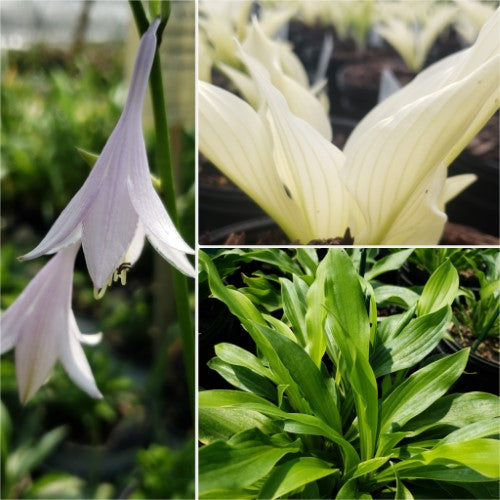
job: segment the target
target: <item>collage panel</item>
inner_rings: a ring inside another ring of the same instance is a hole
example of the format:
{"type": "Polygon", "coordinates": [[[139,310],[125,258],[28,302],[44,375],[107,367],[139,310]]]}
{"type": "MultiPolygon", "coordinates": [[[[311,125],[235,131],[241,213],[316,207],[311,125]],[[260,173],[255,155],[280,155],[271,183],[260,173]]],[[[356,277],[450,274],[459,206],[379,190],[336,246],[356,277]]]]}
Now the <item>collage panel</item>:
{"type": "Polygon", "coordinates": [[[0,2],[2,58],[1,119],[2,202],[0,360],[1,388],[0,419],[1,459],[1,498],[67,499],[160,498],[195,498],[195,361],[194,357],[195,229],[195,2],[31,1],[0,2]]]}
{"type": "Polygon", "coordinates": [[[199,240],[201,245],[373,245],[499,245],[498,124],[498,36],[500,17],[498,2],[409,0],[401,1],[258,1],[254,2],[199,0],[198,90],[199,160],[199,240]]]}
{"type": "Polygon", "coordinates": [[[198,306],[199,325],[198,460],[198,498],[496,498],[498,494],[498,302],[499,252],[497,248],[295,248],[207,248],[199,251],[198,306]]]}

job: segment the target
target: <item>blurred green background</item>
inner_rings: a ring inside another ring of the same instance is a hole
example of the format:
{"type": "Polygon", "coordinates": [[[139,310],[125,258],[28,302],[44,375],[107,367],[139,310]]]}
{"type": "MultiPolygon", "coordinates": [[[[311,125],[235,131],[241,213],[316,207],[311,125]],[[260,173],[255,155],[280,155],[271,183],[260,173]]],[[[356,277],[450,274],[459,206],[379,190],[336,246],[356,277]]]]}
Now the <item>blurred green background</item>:
{"type": "MultiPolygon", "coordinates": [[[[84,349],[105,400],[94,401],[74,385],[60,366],[25,408],[19,405],[13,351],[1,357],[1,498],[192,498],[194,494],[194,431],[185,378],[169,268],[147,243],[140,259],[128,275],[127,287],[114,285],[99,302],[95,300],[81,251],[76,261],[72,307],[83,332],[103,331],[102,344],[84,349]]],[[[22,46],[2,50],[1,115],[1,250],[2,310],[6,310],[49,257],[21,263],[16,258],[36,246],[91,170],[76,150],[76,146],[99,154],[116,122],[125,99],[130,65],[135,55],[137,41],[125,1],[121,7],[123,29],[113,31],[113,39],[87,42],[86,33],[92,33],[96,2],[64,2],[73,5],[74,16],[68,19],[69,35],[66,41],[52,42],[49,29],[46,37],[30,39],[22,46]]],[[[188,120],[174,124],[172,138],[177,174],[182,234],[190,244],[194,244],[194,134],[188,120]]],[[[154,133],[146,110],[145,133],[151,170],[155,174],[154,133]]],[[[9,2],[21,4],[29,21],[32,8],[61,6],[61,2],[9,2]]],[[[20,26],[17,33],[29,33],[29,26],[20,26]]],[[[2,23],[7,23],[6,12],[2,9],[2,23]]]]}

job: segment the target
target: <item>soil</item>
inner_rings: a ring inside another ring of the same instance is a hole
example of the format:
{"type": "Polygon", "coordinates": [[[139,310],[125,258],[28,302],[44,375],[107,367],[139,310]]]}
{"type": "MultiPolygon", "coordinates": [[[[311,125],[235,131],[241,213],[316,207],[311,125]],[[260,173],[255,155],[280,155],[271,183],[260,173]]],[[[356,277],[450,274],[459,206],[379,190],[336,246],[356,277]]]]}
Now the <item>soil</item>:
{"type": "MultiPolygon", "coordinates": [[[[474,354],[491,362],[496,364],[500,363],[499,355],[500,343],[498,336],[488,336],[479,344],[474,354]]],[[[450,332],[455,342],[462,347],[472,347],[477,340],[477,336],[472,333],[466,326],[460,324],[460,329],[459,333],[454,325],[450,332]]]]}
{"type": "Polygon", "coordinates": [[[498,110],[490,119],[477,135],[474,137],[467,147],[469,153],[475,156],[479,156],[483,159],[495,161],[498,166],[499,158],[499,119],[500,113],[498,110]]]}
{"type": "MultiPolygon", "coordinates": [[[[258,227],[247,230],[239,230],[235,227],[234,231],[229,230],[225,232],[221,230],[207,231],[200,235],[199,242],[202,245],[227,245],[231,246],[248,245],[297,245],[297,242],[291,242],[281,230],[273,223],[271,219],[262,219],[263,223],[258,227]]],[[[482,233],[471,227],[451,223],[447,223],[440,244],[443,245],[500,245],[500,239],[487,234],[482,233]]],[[[342,237],[338,236],[325,239],[311,240],[308,245],[322,246],[339,245],[349,246],[357,244],[354,237],[353,239],[349,233],[342,237]]]]}
{"type": "Polygon", "coordinates": [[[409,71],[402,62],[394,58],[383,58],[371,61],[367,61],[357,64],[351,64],[344,66],[339,75],[344,84],[350,86],[366,90],[374,91],[378,94],[381,75],[384,69],[390,69],[398,79],[403,86],[411,81],[415,75],[409,71]]]}

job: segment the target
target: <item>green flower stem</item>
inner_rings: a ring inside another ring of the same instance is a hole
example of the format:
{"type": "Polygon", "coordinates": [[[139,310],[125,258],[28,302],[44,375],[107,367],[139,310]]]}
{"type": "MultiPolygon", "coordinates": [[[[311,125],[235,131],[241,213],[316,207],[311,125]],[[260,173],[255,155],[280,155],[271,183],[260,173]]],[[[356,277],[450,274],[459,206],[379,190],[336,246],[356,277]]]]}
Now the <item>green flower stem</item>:
{"type": "Polygon", "coordinates": [[[488,322],[486,326],[483,329],[473,346],[470,353],[474,353],[477,349],[479,345],[484,339],[488,333],[491,329],[494,323],[498,317],[500,313],[500,306],[498,306],[495,312],[488,322]]]}
{"type": "MultiPolygon", "coordinates": [[[[162,182],[163,196],[166,207],[175,225],[179,228],[170,151],[170,141],[166,108],[163,87],[160,57],[157,49],[153,63],[150,78],[150,87],[153,106],[153,112],[155,125],[156,141],[155,148],[158,171],[162,182]]],[[[173,282],[177,313],[183,345],[184,360],[191,407],[194,412],[194,332],[190,309],[187,278],[176,269],[172,267],[173,275],[173,282]]],[[[130,4],[138,30],[142,34],[148,28],[149,24],[141,1],[130,0],[130,4]]],[[[158,39],[161,43],[161,35],[168,19],[163,19],[158,29],[158,39]]]]}

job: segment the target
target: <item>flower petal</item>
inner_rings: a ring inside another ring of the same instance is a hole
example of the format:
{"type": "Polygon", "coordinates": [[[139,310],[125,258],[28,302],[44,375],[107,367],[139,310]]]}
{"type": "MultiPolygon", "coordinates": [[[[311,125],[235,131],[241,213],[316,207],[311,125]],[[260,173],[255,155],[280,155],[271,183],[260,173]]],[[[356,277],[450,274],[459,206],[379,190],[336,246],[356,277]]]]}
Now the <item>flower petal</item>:
{"type": "Polygon", "coordinates": [[[269,133],[259,115],[246,102],[227,91],[205,82],[198,82],[199,100],[199,150],[242,190],[246,193],[272,217],[283,229],[293,242],[299,237],[300,229],[305,226],[305,221],[297,204],[288,197],[284,186],[274,167],[269,133]]]}
{"type": "Polygon", "coordinates": [[[67,326],[68,330],[67,334],[63,335],[59,344],[59,357],[64,368],[73,382],[92,397],[99,399],[103,397],[96,385],[94,378],[84,352],[78,339],[82,336],[76,323],[74,315],[70,314],[67,326]]]}
{"type": "Polygon", "coordinates": [[[83,221],[82,244],[89,273],[96,288],[102,288],[116,268],[120,265],[125,254],[135,234],[138,218],[129,198],[126,177],[127,163],[131,161],[130,145],[138,139],[131,133],[122,138],[122,145],[116,153],[110,166],[106,181],[102,186],[100,192],[87,212],[83,221]]]}
{"type": "Polygon", "coordinates": [[[129,262],[132,266],[137,261],[141,254],[143,249],[145,237],[145,232],[142,223],[138,219],[136,230],[134,236],[130,245],[127,251],[123,260],[125,262],[129,262]]]}
{"type": "Polygon", "coordinates": [[[166,244],[163,240],[159,239],[152,233],[147,233],[147,238],[155,249],[164,259],[175,267],[180,271],[190,277],[195,277],[195,271],[192,265],[183,251],[180,251],[166,244]]]}
{"type": "Polygon", "coordinates": [[[134,139],[134,147],[130,154],[130,165],[128,175],[128,190],[131,202],[140,220],[144,227],[146,234],[151,235],[165,244],[173,248],[186,253],[195,253],[183,239],[172,222],[158,195],[154,189],[151,182],[144,141],[141,133],[140,136],[134,139]]]}

